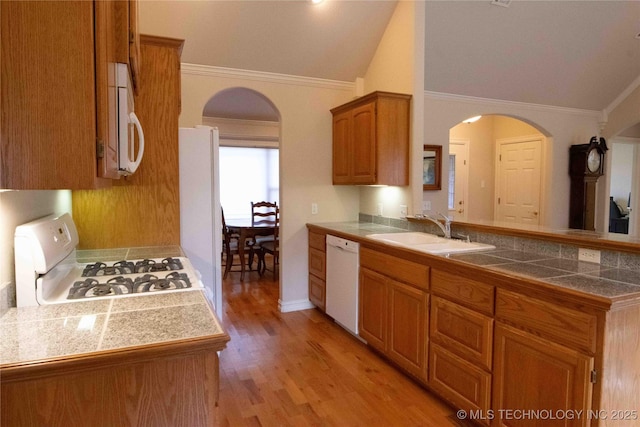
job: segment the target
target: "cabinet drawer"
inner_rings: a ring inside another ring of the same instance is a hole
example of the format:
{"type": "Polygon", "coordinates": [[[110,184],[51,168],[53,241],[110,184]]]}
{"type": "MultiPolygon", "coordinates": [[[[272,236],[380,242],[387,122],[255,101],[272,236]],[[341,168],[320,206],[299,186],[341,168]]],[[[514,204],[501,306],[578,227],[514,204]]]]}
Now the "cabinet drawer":
{"type": "Polygon", "coordinates": [[[325,307],[325,293],[326,285],[325,281],[311,274],[309,276],[309,298],[312,303],[324,311],[325,307]]]}
{"type": "MultiPolygon", "coordinates": [[[[457,407],[469,411],[476,411],[481,410],[485,415],[490,408],[490,396],[492,375],[451,353],[436,344],[432,344],[430,349],[429,366],[429,384],[439,395],[452,403],[457,407]]],[[[485,424],[489,423],[488,419],[485,424]]]]}
{"type": "Polygon", "coordinates": [[[469,361],[477,364],[488,371],[491,371],[493,334],[493,319],[484,315],[438,297],[432,297],[431,309],[430,338],[444,347],[469,361]]]}
{"type": "Polygon", "coordinates": [[[365,248],[361,248],[360,253],[360,265],[383,274],[397,280],[425,290],[429,289],[429,267],[424,265],[405,260],[365,248]]]}
{"type": "Polygon", "coordinates": [[[496,319],[513,325],[573,348],[585,350],[591,354],[595,354],[597,319],[595,315],[582,312],[504,290],[498,289],[496,299],[496,319]]]}
{"type": "Polygon", "coordinates": [[[326,250],[326,244],[325,239],[326,235],[310,231],[309,232],[309,247],[314,248],[323,252],[327,251],[326,250]]]}
{"type": "Polygon", "coordinates": [[[489,315],[493,315],[494,311],[494,286],[483,283],[437,270],[433,270],[431,274],[431,283],[432,293],[443,296],[452,301],[489,315]]]}
{"type": "Polygon", "coordinates": [[[326,259],[325,252],[314,248],[309,248],[309,273],[323,280],[327,279],[325,278],[326,267],[326,259]]]}

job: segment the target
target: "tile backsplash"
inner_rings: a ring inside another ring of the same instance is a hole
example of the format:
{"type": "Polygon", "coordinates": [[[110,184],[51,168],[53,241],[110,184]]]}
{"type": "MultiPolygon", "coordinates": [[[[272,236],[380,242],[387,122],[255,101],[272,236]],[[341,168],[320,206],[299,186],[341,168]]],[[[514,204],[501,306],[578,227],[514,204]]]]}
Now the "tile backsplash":
{"type": "MultiPolygon", "coordinates": [[[[490,244],[502,249],[510,249],[566,259],[577,260],[579,247],[575,245],[566,244],[539,239],[528,238],[477,231],[457,224],[452,226],[452,235],[459,235],[469,236],[472,241],[490,244]]],[[[407,230],[424,232],[439,235],[443,234],[435,224],[428,223],[409,222],[405,219],[383,217],[360,213],[359,222],[370,222],[407,230]]],[[[601,250],[601,265],[618,268],[623,268],[640,271],[640,254],[607,250],[601,250]]]]}

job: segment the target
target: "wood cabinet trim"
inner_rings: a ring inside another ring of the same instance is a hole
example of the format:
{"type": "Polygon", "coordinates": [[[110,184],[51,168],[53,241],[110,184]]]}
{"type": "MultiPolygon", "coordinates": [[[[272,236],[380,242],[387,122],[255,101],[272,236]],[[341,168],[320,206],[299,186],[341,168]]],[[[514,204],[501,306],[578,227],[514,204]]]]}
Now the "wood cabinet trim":
{"type": "Polygon", "coordinates": [[[420,289],[429,290],[429,267],[425,265],[409,261],[365,248],[360,248],[360,265],[383,274],[398,281],[411,285],[420,289]]]}
{"type": "Polygon", "coordinates": [[[491,316],[494,314],[495,292],[495,287],[487,284],[436,269],[431,269],[431,289],[433,294],[442,296],[463,305],[491,316]]]}
{"type": "Polygon", "coordinates": [[[122,349],[107,350],[61,358],[9,365],[3,365],[0,370],[3,382],[22,381],[26,379],[44,378],[54,375],[59,375],[71,372],[90,371],[95,370],[97,366],[103,367],[116,366],[133,360],[142,362],[165,358],[169,355],[175,356],[205,351],[220,351],[224,349],[230,337],[225,333],[217,336],[195,338],[170,342],[150,344],[134,347],[129,347],[122,349]]]}
{"type": "Polygon", "coordinates": [[[326,233],[318,233],[309,229],[308,240],[309,238],[309,246],[322,252],[326,252],[326,233]]]}
{"type": "Polygon", "coordinates": [[[496,319],[523,329],[540,336],[565,345],[582,350],[595,355],[596,349],[597,316],[528,297],[509,291],[498,289],[496,297],[496,319]]]}
{"type": "MultiPolygon", "coordinates": [[[[497,322],[495,330],[495,350],[493,382],[492,386],[493,394],[492,408],[517,409],[517,404],[509,404],[505,399],[512,399],[518,402],[530,401],[540,403],[540,399],[551,400],[562,406],[553,409],[582,411],[586,412],[592,408],[592,386],[590,375],[594,365],[594,358],[580,352],[546,340],[531,334],[497,322]],[[551,367],[565,374],[567,379],[550,377],[548,371],[539,384],[531,383],[526,373],[545,371],[551,367]],[[548,379],[553,379],[567,389],[555,388],[547,383],[548,379]],[[545,394],[541,398],[540,393],[541,387],[545,387],[545,394]],[[538,366],[527,366],[527,362],[538,363],[538,366]],[[520,355],[514,352],[514,345],[519,349],[520,355]],[[511,348],[511,354],[506,356],[507,348],[511,348]],[[531,392],[531,396],[526,395],[527,390],[531,392]],[[517,363],[517,367],[509,365],[517,363]],[[554,400],[553,394],[558,394],[554,400]],[[530,359],[523,359],[526,355],[530,359]],[[514,357],[509,362],[509,357],[514,357]]],[[[569,420],[568,426],[586,426],[587,418],[569,420]]],[[[492,426],[509,426],[498,417],[493,421],[492,426]]]]}
{"type": "Polygon", "coordinates": [[[492,368],[493,354],[493,318],[487,316],[436,296],[431,296],[430,327],[430,339],[458,355],[490,372],[492,368]]]}
{"type": "MultiPolygon", "coordinates": [[[[438,394],[458,407],[467,411],[481,411],[486,417],[491,406],[491,391],[492,375],[438,345],[432,343],[429,352],[429,386],[435,390],[438,394]],[[473,390],[462,390],[457,381],[466,382],[473,390]],[[440,371],[441,361],[452,366],[448,371],[440,371]]],[[[488,425],[488,419],[481,423],[488,425]]]]}

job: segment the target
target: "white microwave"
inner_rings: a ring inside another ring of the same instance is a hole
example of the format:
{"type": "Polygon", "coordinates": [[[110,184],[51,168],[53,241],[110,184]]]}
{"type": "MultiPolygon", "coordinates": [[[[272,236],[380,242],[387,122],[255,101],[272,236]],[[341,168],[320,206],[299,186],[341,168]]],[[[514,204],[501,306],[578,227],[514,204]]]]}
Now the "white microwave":
{"type": "Polygon", "coordinates": [[[133,89],[129,73],[128,64],[124,63],[116,63],[116,70],[117,108],[118,170],[120,175],[128,176],[132,174],[138,169],[144,153],[144,134],[140,123],[134,111],[134,104],[133,89]],[[135,140],[135,131],[138,135],[138,146],[136,153],[135,140]]]}

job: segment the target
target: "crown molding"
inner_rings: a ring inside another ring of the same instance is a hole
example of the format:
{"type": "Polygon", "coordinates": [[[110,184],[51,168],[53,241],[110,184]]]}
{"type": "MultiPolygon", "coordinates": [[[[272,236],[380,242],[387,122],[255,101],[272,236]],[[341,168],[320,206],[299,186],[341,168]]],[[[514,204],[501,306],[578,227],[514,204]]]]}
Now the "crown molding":
{"type": "Polygon", "coordinates": [[[571,114],[585,116],[592,116],[596,118],[600,118],[601,112],[599,111],[553,106],[496,99],[476,97],[461,95],[436,92],[428,91],[424,91],[425,97],[432,100],[440,100],[462,102],[472,104],[493,105],[503,107],[511,107],[524,108],[532,110],[555,113],[571,114]]]}
{"type": "Polygon", "coordinates": [[[271,83],[302,86],[336,90],[355,91],[355,83],[317,78],[298,76],[267,72],[237,69],[187,63],[181,63],[181,73],[187,75],[196,75],[223,78],[232,78],[259,81],[271,83]]]}
{"type": "Polygon", "coordinates": [[[635,90],[640,86],[640,75],[610,104],[603,110],[608,114],[610,113],[616,108],[635,90]]]}

